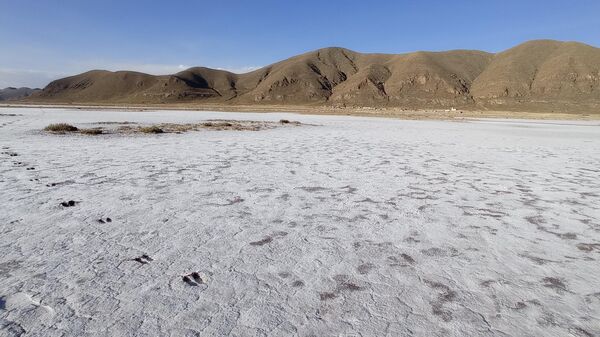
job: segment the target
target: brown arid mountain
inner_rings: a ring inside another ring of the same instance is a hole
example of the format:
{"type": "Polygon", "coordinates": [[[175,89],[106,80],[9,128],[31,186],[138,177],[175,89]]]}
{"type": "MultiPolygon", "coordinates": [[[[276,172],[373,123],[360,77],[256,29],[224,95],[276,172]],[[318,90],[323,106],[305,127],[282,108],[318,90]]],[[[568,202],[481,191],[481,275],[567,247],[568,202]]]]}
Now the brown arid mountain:
{"type": "Polygon", "coordinates": [[[54,81],[41,91],[24,100],[30,102],[92,104],[166,104],[179,103],[247,105],[259,104],[276,105],[319,105],[358,107],[393,107],[411,109],[449,108],[548,111],[588,110],[600,107],[600,49],[579,43],[541,40],[527,42],[501,53],[493,54],[480,51],[460,50],[441,52],[418,52],[403,54],[364,54],[341,48],[325,48],[290,58],[249,73],[237,74],[225,71],[199,67],[191,68],[176,74],[157,76],[127,71],[112,72],[96,70],[54,81]]]}
{"type": "Polygon", "coordinates": [[[475,101],[489,105],[510,106],[551,105],[597,104],[600,100],[600,49],[576,42],[562,42],[546,40],[527,42],[516,47],[495,55],[492,61],[473,83],[470,91],[475,101]]]}

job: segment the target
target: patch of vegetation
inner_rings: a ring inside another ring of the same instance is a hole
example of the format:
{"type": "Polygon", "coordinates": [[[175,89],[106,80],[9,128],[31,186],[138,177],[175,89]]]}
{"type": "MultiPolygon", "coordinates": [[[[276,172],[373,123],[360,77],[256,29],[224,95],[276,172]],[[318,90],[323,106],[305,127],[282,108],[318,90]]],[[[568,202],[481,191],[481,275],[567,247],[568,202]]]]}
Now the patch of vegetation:
{"type": "Polygon", "coordinates": [[[157,134],[164,133],[163,129],[155,125],[151,126],[145,127],[141,127],[139,128],[140,132],[144,133],[148,133],[157,134]]]}
{"type": "Polygon", "coordinates": [[[94,124],[107,125],[124,125],[137,124],[139,123],[126,121],[122,122],[110,121],[107,121],[103,122],[98,122],[94,124]]]}
{"type": "Polygon", "coordinates": [[[233,131],[258,131],[268,129],[276,128],[282,125],[302,125],[298,121],[280,120],[279,122],[255,121],[221,120],[209,120],[199,123],[186,123],[182,124],[174,123],[160,123],[152,125],[132,125],[132,122],[106,122],[92,123],[92,124],[115,125],[111,127],[95,126],[80,129],[69,124],[63,123],[48,125],[44,130],[57,134],[63,134],[68,132],[86,135],[117,134],[131,134],[142,133],[151,134],[174,133],[178,134],[193,131],[207,130],[216,131],[222,131],[226,130],[233,131]]]}
{"type": "Polygon", "coordinates": [[[159,125],[159,126],[164,132],[171,133],[171,132],[176,133],[181,133],[190,131],[198,129],[197,128],[197,126],[193,124],[182,124],[168,123],[164,123],[159,125]]]}
{"type": "Polygon", "coordinates": [[[102,129],[97,128],[94,128],[90,129],[81,129],[80,132],[81,134],[90,135],[98,135],[103,134],[103,133],[102,129]]]}
{"type": "Polygon", "coordinates": [[[74,132],[78,131],[78,128],[72,125],[65,123],[58,123],[54,124],[51,124],[45,127],[44,130],[50,132],[62,133],[69,132],[74,132]]]}
{"type": "Polygon", "coordinates": [[[202,123],[202,126],[212,128],[228,128],[233,126],[233,124],[229,122],[217,121],[213,121],[215,122],[206,122],[202,123]]]}

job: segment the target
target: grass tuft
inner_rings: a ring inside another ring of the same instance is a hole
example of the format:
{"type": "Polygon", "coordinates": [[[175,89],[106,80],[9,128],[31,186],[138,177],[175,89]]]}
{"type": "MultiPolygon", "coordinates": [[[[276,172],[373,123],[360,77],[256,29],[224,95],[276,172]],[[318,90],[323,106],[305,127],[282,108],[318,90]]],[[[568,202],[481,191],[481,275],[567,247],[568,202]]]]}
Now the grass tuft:
{"type": "Polygon", "coordinates": [[[157,134],[164,133],[163,129],[160,128],[160,127],[153,125],[155,126],[142,127],[138,130],[143,133],[150,133],[157,134]]]}
{"type": "Polygon", "coordinates": [[[92,128],[94,129],[81,129],[80,132],[81,134],[90,135],[98,135],[103,134],[103,132],[102,130],[97,128],[92,128]]]}
{"type": "Polygon", "coordinates": [[[63,123],[58,123],[54,124],[50,124],[44,128],[45,131],[61,133],[78,131],[78,128],[69,124],[63,123]]]}

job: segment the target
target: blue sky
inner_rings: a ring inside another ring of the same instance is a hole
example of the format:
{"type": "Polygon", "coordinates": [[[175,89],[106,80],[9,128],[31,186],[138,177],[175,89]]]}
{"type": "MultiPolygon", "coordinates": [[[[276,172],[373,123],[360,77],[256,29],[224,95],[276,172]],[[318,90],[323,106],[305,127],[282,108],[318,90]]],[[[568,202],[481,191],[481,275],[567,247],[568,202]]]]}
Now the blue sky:
{"type": "Polygon", "coordinates": [[[557,1],[553,0],[537,1],[516,0],[392,1],[285,0],[227,1],[170,1],[132,0],[110,1],[76,0],[0,0],[0,86],[42,86],[52,79],[92,69],[129,69],[158,74],[175,72],[183,68],[199,65],[242,72],[304,52],[327,46],[341,46],[361,52],[399,53],[421,50],[477,49],[494,52],[503,50],[527,40],[545,38],[563,40],[574,40],[600,47],[600,0],[557,1]]]}

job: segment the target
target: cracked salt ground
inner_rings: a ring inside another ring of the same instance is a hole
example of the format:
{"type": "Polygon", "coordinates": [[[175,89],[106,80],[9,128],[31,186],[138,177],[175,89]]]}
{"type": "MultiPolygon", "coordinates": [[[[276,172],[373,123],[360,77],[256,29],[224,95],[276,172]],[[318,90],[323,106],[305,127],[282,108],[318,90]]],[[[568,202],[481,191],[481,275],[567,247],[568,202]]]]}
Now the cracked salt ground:
{"type": "Polygon", "coordinates": [[[0,118],[0,146],[0,336],[228,336],[600,336],[600,128],[592,122],[530,122],[504,121],[436,122],[307,115],[152,111],[142,112],[22,109],[5,108],[0,118]],[[39,131],[49,123],[68,122],[74,125],[109,121],[193,123],[208,119],[278,120],[283,118],[316,125],[258,131],[202,131],[177,134],[121,136],[49,135],[39,131]]]}

